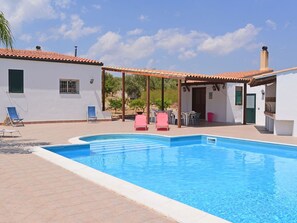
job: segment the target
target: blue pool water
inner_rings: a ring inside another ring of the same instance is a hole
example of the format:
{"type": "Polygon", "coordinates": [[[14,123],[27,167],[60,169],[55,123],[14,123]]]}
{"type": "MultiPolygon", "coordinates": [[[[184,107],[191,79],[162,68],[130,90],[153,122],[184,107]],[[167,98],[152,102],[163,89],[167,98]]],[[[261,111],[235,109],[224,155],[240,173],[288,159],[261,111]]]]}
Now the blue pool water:
{"type": "Polygon", "coordinates": [[[45,147],[49,150],[91,167],[137,185],[233,222],[237,223],[260,223],[297,222],[297,147],[217,137],[213,140],[207,136],[167,137],[129,134],[127,135],[110,135],[87,137],[81,139],[90,143],[90,145],[79,145],[51,147],[45,147]]]}

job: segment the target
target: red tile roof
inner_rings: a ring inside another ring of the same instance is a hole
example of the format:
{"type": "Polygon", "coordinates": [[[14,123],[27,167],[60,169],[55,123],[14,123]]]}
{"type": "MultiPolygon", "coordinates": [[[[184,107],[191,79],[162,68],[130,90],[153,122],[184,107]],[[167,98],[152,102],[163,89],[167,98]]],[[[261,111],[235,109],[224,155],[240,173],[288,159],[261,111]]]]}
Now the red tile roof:
{"type": "Polygon", "coordinates": [[[264,71],[258,70],[245,71],[237,72],[227,72],[223,73],[215,74],[215,76],[225,77],[229,77],[246,78],[251,78],[255,76],[261,75],[267,73],[269,73],[273,71],[272,69],[269,69],[264,71]]]}
{"type": "Polygon", "coordinates": [[[278,74],[290,72],[297,71],[297,67],[291,67],[293,68],[289,68],[272,72],[271,72],[256,76],[254,78],[250,79],[252,80],[248,83],[252,86],[256,86],[270,83],[275,81],[276,77],[278,74]]]}
{"type": "Polygon", "coordinates": [[[52,62],[71,63],[86,64],[103,66],[103,63],[98,61],[89,59],[66,55],[54,52],[48,52],[40,50],[22,50],[12,49],[14,50],[0,48],[0,58],[19,59],[26,60],[30,60],[45,61],[52,62]]]}

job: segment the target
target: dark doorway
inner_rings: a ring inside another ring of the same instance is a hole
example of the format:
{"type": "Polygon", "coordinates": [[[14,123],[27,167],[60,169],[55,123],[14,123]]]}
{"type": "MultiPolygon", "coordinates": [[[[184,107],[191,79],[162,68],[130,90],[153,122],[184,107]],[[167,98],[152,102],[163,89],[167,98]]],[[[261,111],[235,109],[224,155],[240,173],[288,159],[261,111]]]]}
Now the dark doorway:
{"type": "Polygon", "coordinates": [[[256,115],[256,94],[247,94],[246,112],[246,122],[249,123],[255,123],[256,115]]]}
{"type": "Polygon", "coordinates": [[[201,119],[205,119],[205,115],[206,99],[206,88],[204,87],[200,87],[202,88],[192,88],[192,110],[201,114],[200,117],[201,119]]]}

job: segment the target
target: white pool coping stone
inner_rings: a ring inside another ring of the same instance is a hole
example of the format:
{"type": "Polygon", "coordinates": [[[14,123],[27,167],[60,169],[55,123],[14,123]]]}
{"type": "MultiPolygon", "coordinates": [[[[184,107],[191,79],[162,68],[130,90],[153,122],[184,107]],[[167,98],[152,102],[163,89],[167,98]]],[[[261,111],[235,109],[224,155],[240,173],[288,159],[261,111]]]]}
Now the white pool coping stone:
{"type": "MultiPolygon", "coordinates": [[[[49,151],[40,147],[34,147],[33,153],[42,158],[66,169],[92,182],[115,192],[127,198],[154,210],[178,222],[183,223],[228,223],[229,221],[223,219],[187,205],[164,196],[148,190],[128,182],[112,176],[77,162],[49,151]]],[[[80,136],[69,140],[73,144],[87,144],[86,142],[79,140],[80,136]]],[[[60,145],[64,147],[68,145],[60,145]]],[[[59,146],[58,144],[53,146],[59,146]]]]}

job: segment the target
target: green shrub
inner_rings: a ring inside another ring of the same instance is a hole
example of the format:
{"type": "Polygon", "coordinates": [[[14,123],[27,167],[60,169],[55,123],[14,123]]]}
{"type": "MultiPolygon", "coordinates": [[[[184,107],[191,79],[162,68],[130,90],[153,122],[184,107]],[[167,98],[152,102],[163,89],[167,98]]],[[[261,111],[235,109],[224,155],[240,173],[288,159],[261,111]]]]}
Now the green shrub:
{"type": "Polygon", "coordinates": [[[143,113],[146,106],[146,104],[144,100],[140,99],[133,99],[135,100],[131,100],[129,104],[129,107],[132,109],[137,110],[141,110],[143,113]]]}
{"type": "MultiPolygon", "coordinates": [[[[156,99],[154,102],[154,104],[159,108],[157,109],[162,110],[162,100],[160,99],[156,99]]],[[[170,105],[173,103],[169,100],[166,100],[165,98],[164,103],[164,110],[165,110],[170,107],[170,105]]]]}
{"type": "MultiPolygon", "coordinates": [[[[177,98],[177,89],[165,89],[164,96],[164,101],[166,101],[170,102],[170,105],[177,103],[178,99],[177,98]]],[[[151,90],[150,93],[150,101],[155,104],[156,100],[161,100],[161,90],[159,89],[157,90],[151,90]]],[[[142,98],[145,102],[146,100],[146,91],[144,91],[143,93],[142,91],[141,100],[142,98]]],[[[163,103],[165,104],[165,102],[163,103]]],[[[165,107],[165,105],[163,106],[165,107]]]]}
{"type": "Polygon", "coordinates": [[[114,98],[116,99],[109,99],[109,106],[110,108],[115,110],[115,112],[122,107],[122,99],[118,98],[114,98]]]}

